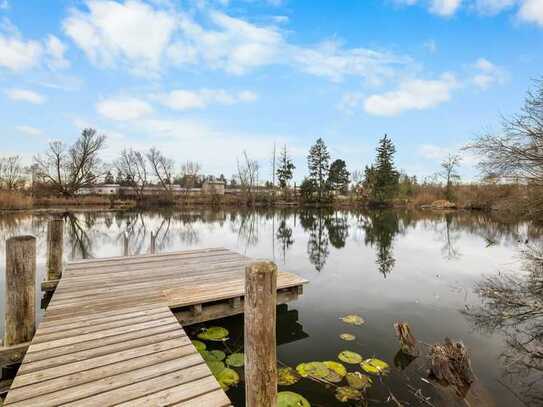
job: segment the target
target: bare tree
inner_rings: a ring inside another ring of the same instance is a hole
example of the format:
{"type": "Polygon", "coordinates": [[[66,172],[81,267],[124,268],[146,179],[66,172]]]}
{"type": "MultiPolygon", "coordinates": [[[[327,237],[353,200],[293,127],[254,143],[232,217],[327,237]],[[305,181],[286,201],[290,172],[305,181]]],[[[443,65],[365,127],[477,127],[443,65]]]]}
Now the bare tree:
{"type": "Polygon", "coordinates": [[[258,179],[259,166],[258,161],[249,158],[246,151],[243,151],[241,161],[239,158],[237,162],[238,177],[242,190],[247,193],[249,197],[251,197],[254,189],[257,185],[258,179]]]}
{"type": "Polygon", "coordinates": [[[201,170],[201,166],[198,162],[189,160],[182,164],[181,169],[181,179],[183,187],[187,189],[194,188],[201,170]]]}
{"type": "Polygon", "coordinates": [[[460,177],[457,171],[461,161],[461,157],[456,154],[449,154],[446,159],[443,160],[441,164],[441,171],[437,174],[439,178],[443,179],[445,183],[446,189],[445,193],[446,199],[450,201],[454,198],[453,194],[453,190],[454,184],[459,181],[460,177]]]}
{"type": "Polygon", "coordinates": [[[521,111],[510,119],[503,118],[502,132],[497,134],[484,134],[466,147],[480,155],[482,159],[479,165],[484,176],[509,180],[519,180],[539,186],[543,186],[543,78],[535,82],[535,90],[528,93],[521,111]]]}
{"type": "Polygon", "coordinates": [[[61,141],[54,141],[50,143],[48,151],[43,155],[37,155],[34,159],[38,177],[44,182],[49,184],[59,193],[66,196],[71,196],[81,188],[85,186],[93,184],[100,175],[101,170],[101,162],[99,156],[100,151],[104,148],[106,137],[103,135],[99,135],[95,129],[88,128],[83,130],[81,135],[77,141],[69,148],[61,141]]]}
{"type": "Polygon", "coordinates": [[[19,188],[23,185],[24,181],[24,169],[21,162],[21,157],[17,155],[6,157],[0,159],[0,187],[10,190],[14,190],[19,188]]]}
{"type": "Polygon", "coordinates": [[[116,160],[115,165],[119,173],[124,177],[128,185],[132,187],[138,199],[142,199],[144,195],[144,190],[148,183],[148,171],[146,159],[141,152],[132,149],[126,150],[126,149],[121,152],[120,158],[116,160]]]}
{"type": "Polygon", "coordinates": [[[171,192],[173,183],[173,176],[175,165],[174,160],[168,158],[161,152],[156,148],[152,147],[146,155],[152,170],[155,176],[158,180],[161,185],[166,192],[171,192]]]}

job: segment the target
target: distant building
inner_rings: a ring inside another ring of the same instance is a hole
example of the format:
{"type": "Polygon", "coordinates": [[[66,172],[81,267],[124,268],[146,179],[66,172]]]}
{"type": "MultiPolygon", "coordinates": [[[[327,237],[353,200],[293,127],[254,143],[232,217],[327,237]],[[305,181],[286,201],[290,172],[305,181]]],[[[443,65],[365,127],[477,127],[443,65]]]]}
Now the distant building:
{"type": "Polygon", "coordinates": [[[204,182],[202,186],[202,193],[209,194],[211,194],[224,195],[225,191],[225,182],[221,180],[210,179],[205,181],[204,182]]]}
{"type": "MultiPolygon", "coordinates": [[[[78,192],[79,195],[116,195],[131,196],[136,194],[133,188],[129,186],[123,186],[116,184],[99,184],[81,188],[78,192]]],[[[201,194],[199,193],[224,195],[225,191],[224,182],[215,180],[206,180],[201,188],[184,188],[178,185],[171,185],[171,192],[176,195],[191,194],[201,194]]],[[[157,195],[164,193],[163,187],[149,185],[144,188],[143,194],[148,196],[157,195]]]]}

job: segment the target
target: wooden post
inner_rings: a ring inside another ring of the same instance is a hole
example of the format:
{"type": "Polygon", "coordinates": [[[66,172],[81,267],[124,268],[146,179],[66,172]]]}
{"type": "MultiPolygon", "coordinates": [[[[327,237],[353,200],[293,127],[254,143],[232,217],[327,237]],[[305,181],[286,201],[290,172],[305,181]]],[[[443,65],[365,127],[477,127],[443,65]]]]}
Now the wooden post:
{"type": "Polygon", "coordinates": [[[150,243],[150,252],[151,254],[155,254],[156,252],[156,234],[152,231],[151,230],[150,243]]]}
{"type": "Polygon", "coordinates": [[[10,238],[6,242],[6,264],[5,323],[4,346],[10,346],[25,342],[31,341],[35,331],[35,305],[36,301],[35,294],[36,260],[36,238],[32,236],[19,236],[10,238]]]}
{"type": "Polygon", "coordinates": [[[63,267],[63,247],[64,241],[63,237],[64,221],[61,219],[53,219],[48,222],[47,239],[47,280],[58,280],[61,278],[63,267]]]}
{"type": "Polygon", "coordinates": [[[125,231],[123,234],[123,256],[128,256],[129,254],[129,240],[128,235],[125,231]]]}
{"type": "Polygon", "coordinates": [[[245,377],[246,407],[259,407],[276,406],[277,392],[276,328],[277,266],[271,262],[256,262],[246,267],[244,320],[245,377]]]}

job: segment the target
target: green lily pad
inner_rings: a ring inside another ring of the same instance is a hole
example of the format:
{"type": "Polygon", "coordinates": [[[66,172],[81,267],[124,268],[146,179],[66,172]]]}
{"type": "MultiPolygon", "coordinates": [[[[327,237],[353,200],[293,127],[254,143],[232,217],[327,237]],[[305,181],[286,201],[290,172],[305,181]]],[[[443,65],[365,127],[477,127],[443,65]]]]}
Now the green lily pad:
{"type": "Polygon", "coordinates": [[[278,369],[278,385],[282,385],[286,386],[291,385],[297,383],[300,379],[301,377],[299,373],[294,369],[290,367],[284,367],[278,369]]]}
{"type": "Polygon", "coordinates": [[[238,373],[232,369],[228,368],[225,368],[215,376],[221,387],[226,391],[232,386],[238,384],[240,380],[238,373]]]}
{"type": "Polygon", "coordinates": [[[362,369],[368,373],[375,374],[383,375],[387,374],[389,369],[389,365],[385,362],[379,359],[371,358],[372,359],[367,359],[363,361],[360,365],[362,369]]]}
{"type": "Polygon", "coordinates": [[[232,367],[242,367],[244,364],[244,354],[242,353],[233,353],[226,358],[226,364],[232,367]]]}
{"type": "Polygon", "coordinates": [[[340,383],[343,379],[343,377],[341,376],[336,372],[332,370],[329,370],[329,374],[322,379],[323,380],[332,383],[340,383]]]}
{"type": "Polygon", "coordinates": [[[344,365],[338,362],[332,361],[324,361],[323,363],[328,369],[333,371],[343,378],[346,374],[347,373],[346,369],[344,365]]]}
{"type": "Polygon", "coordinates": [[[320,362],[310,362],[306,363],[299,364],[296,368],[297,372],[303,377],[311,376],[317,378],[322,378],[326,377],[329,373],[329,369],[325,365],[324,363],[320,362]]]}
{"type": "Polygon", "coordinates": [[[228,330],[222,327],[211,327],[207,329],[206,329],[197,335],[198,338],[203,340],[214,341],[222,341],[226,338],[227,338],[229,334],[228,330]]]}
{"type": "Polygon", "coordinates": [[[284,391],[277,394],[277,407],[311,407],[310,403],[302,396],[300,394],[288,391],[284,391]]]}
{"type": "Polygon", "coordinates": [[[352,334],[348,333],[343,333],[338,336],[343,340],[348,341],[352,341],[356,339],[356,336],[352,334]]]}
{"type": "Polygon", "coordinates": [[[350,400],[358,400],[362,398],[362,394],[359,390],[352,387],[344,386],[343,387],[339,387],[336,389],[335,398],[342,402],[346,402],[350,400]]]}
{"type": "Polygon", "coordinates": [[[365,323],[365,320],[361,317],[357,315],[351,314],[350,315],[342,316],[344,317],[340,318],[342,321],[348,324],[353,325],[359,326],[365,323]]]}
{"type": "Polygon", "coordinates": [[[224,360],[226,356],[224,352],[220,350],[213,350],[209,351],[205,350],[200,352],[200,353],[205,361],[220,361],[224,360]]]}
{"type": "Polygon", "coordinates": [[[346,374],[346,379],[350,387],[361,390],[371,387],[372,382],[371,378],[359,372],[350,372],[346,374]]]}
{"type": "Polygon", "coordinates": [[[211,372],[214,376],[217,376],[220,372],[226,368],[225,364],[221,361],[217,361],[211,360],[213,361],[206,361],[207,364],[211,372]]]}
{"type": "Polygon", "coordinates": [[[200,341],[196,340],[192,340],[191,342],[198,352],[204,351],[206,348],[206,344],[200,341]]]}
{"type": "Polygon", "coordinates": [[[362,356],[358,353],[346,350],[347,351],[343,351],[338,355],[338,359],[346,363],[353,364],[357,364],[362,362],[362,356]]]}

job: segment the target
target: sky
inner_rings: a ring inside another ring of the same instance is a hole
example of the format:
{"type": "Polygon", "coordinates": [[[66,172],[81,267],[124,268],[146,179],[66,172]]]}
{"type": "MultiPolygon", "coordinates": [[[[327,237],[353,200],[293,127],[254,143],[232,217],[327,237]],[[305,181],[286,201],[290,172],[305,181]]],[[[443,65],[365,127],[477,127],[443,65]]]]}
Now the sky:
{"type": "MultiPolygon", "coordinates": [[[[146,0],[0,0],[0,155],[19,154],[28,162],[54,139],[72,143],[83,128],[92,127],[107,136],[107,146],[102,157],[111,162],[123,148],[148,149],[154,145],[179,164],[187,160],[201,162],[204,173],[231,176],[243,151],[260,162],[262,177],[269,176],[274,142],[278,150],[286,145],[297,166],[295,179],[300,180],[306,173],[307,149],[320,137],[328,146],[332,159],[343,158],[352,172],[374,161],[376,143],[386,132],[396,145],[396,167],[421,178],[437,172],[440,161],[480,134],[500,131],[502,118],[518,112],[534,80],[543,76],[543,0],[146,0]]],[[[477,179],[477,158],[464,153],[461,172],[465,179],[477,179]]]]}

